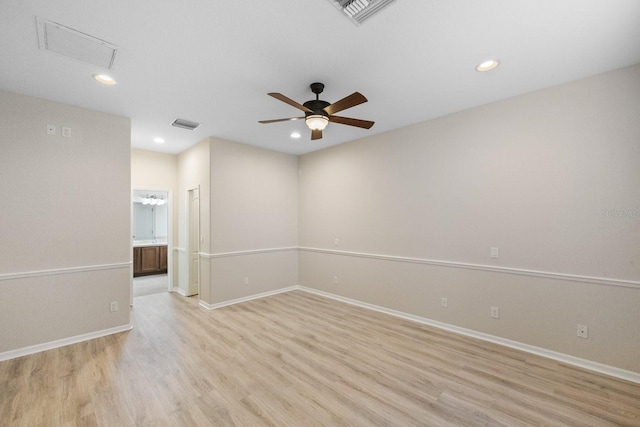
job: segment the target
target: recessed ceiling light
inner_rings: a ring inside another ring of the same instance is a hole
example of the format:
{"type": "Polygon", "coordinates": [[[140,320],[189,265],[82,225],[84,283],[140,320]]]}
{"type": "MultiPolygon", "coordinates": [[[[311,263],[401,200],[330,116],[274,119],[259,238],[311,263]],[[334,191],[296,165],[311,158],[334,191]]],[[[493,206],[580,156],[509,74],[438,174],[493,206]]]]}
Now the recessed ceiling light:
{"type": "Polygon", "coordinates": [[[161,138],[158,137],[153,139],[153,141],[156,143],[161,144],[165,143],[165,140],[161,138]]]}
{"type": "Polygon", "coordinates": [[[495,60],[490,60],[483,62],[476,67],[476,71],[482,72],[489,71],[494,69],[499,65],[499,61],[495,60]]]}
{"type": "Polygon", "coordinates": [[[292,132],[290,136],[292,138],[297,139],[301,137],[301,134],[298,132],[292,132]]]}
{"type": "Polygon", "coordinates": [[[103,84],[108,85],[115,85],[117,84],[116,80],[109,76],[104,74],[94,74],[93,77],[95,80],[103,84]]]}

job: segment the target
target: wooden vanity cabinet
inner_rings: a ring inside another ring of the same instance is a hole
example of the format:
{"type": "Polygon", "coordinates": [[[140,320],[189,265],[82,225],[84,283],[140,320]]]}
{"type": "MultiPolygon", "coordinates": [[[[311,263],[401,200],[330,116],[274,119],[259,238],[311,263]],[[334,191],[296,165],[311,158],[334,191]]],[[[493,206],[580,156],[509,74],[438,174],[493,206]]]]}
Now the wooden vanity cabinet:
{"type": "Polygon", "coordinates": [[[142,246],[133,248],[133,255],[134,277],[157,274],[167,274],[167,246],[142,246]]]}
{"type": "Polygon", "coordinates": [[[159,267],[162,272],[165,273],[167,272],[167,268],[168,260],[167,262],[168,257],[167,252],[167,246],[160,246],[159,249],[159,267]]]}

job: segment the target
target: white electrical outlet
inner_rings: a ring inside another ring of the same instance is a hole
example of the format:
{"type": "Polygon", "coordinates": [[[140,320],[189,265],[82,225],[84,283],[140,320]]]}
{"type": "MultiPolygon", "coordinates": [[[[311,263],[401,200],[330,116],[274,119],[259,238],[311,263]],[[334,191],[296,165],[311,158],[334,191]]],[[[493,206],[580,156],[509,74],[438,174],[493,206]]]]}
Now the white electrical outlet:
{"type": "Polygon", "coordinates": [[[248,285],[249,283],[249,277],[244,277],[244,285],[248,285]]]}
{"type": "Polygon", "coordinates": [[[338,276],[334,276],[333,280],[334,282],[334,284],[338,284],[339,283],[338,280],[338,276]]]}
{"type": "Polygon", "coordinates": [[[47,134],[50,135],[56,135],[57,130],[57,126],[53,124],[47,124],[47,134]]]}
{"type": "Polygon", "coordinates": [[[110,303],[110,312],[117,312],[119,310],[118,303],[117,301],[113,301],[111,302],[110,303]]]}
{"type": "Polygon", "coordinates": [[[588,327],[584,325],[577,325],[577,336],[584,339],[588,339],[588,327]]]}
{"type": "Polygon", "coordinates": [[[493,318],[498,319],[500,316],[499,312],[499,308],[497,307],[491,307],[490,314],[491,318],[493,318]]]}
{"type": "Polygon", "coordinates": [[[71,129],[72,128],[63,126],[61,130],[61,133],[63,137],[71,137],[71,129]]]}
{"type": "Polygon", "coordinates": [[[441,299],[441,307],[446,308],[448,307],[448,302],[447,298],[443,297],[441,299]]]}
{"type": "Polygon", "coordinates": [[[497,247],[491,247],[490,250],[490,254],[491,258],[499,258],[499,248],[497,247]]]}

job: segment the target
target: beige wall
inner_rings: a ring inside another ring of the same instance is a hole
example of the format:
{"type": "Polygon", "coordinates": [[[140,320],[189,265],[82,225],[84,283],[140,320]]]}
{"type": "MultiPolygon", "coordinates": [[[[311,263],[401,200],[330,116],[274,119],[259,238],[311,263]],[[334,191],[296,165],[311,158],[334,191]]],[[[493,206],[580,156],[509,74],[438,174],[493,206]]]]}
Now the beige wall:
{"type": "Polygon", "coordinates": [[[212,252],[217,253],[297,246],[297,156],[290,155],[243,144],[211,138],[211,187],[212,191],[211,208],[212,219],[211,244],[212,252]]]}
{"type": "Polygon", "coordinates": [[[297,246],[297,157],[251,146],[223,140],[211,138],[211,251],[206,257],[209,264],[211,292],[206,303],[212,304],[276,290],[297,284],[297,252],[291,249],[297,246]],[[245,276],[249,282],[245,285],[245,276]]]}
{"type": "Polygon", "coordinates": [[[188,249],[187,189],[197,186],[200,190],[200,233],[202,240],[200,251],[200,300],[209,305],[272,291],[297,284],[297,169],[297,157],[211,137],[177,156],[132,149],[132,186],[160,188],[176,185],[177,233],[173,234],[177,253],[174,259],[174,285],[184,294],[191,294],[187,288],[188,249]],[[250,284],[244,285],[246,276],[250,284]]]}
{"type": "MultiPolygon", "coordinates": [[[[131,149],[131,185],[133,189],[165,190],[169,192],[169,197],[171,201],[171,234],[172,238],[171,245],[172,249],[178,245],[178,211],[178,156],[170,154],[137,149],[131,149]]],[[[176,251],[174,250],[172,266],[172,283],[177,284],[178,282],[177,260],[176,251]]]]}
{"type": "Polygon", "coordinates": [[[303,250],[300,255],[300,284],[354,299],[626,369],[640,373],[640,262],[640,202],[638,187],[640,179],[640,66],[635,66],[549,89],[543,90],[302,156],[299,162],[299,246],[321,250],[303,250]],[[589,340],[576,337],[577,324],[589,325],[589,340]],[[500,307],[501,319],[489,318],[490,306],[500,307]],[[490,258],[490,247],[499,247],[499,259],[490,258]],[[440,308],[440,297],[448,297],[449,309],[440,308]]]}
{"type": "Polygon", "coordinates": [[[75,337],[125,327],[129,324],[130,226],[130,125],[129,119],[26,96],[0,91],[0,260],[0,353],[75,337]],[[46,134],[47,124],[54,124],[58,127],[56,136],[46,134]],[[71,127],[71,137],[61,137],[61,126],[71,127]],[[110,302],[118,302],[119,311],[110,313],[110,302]]]}

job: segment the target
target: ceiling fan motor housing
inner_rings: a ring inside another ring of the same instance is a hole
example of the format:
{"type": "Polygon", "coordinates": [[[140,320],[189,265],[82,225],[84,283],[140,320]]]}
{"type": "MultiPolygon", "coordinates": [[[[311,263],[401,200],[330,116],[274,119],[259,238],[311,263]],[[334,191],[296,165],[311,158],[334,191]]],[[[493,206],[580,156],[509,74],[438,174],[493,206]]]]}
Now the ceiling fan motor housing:
{"type": "Polygon", "coordinates": [[[312,113],[308,112],[305,112],[305,117],[312,115],[322,115],[328,117],[330,116],[323,109],[331,104],[329,102],[317,99],[313,100],[306,101],[303,105],[313,111],[312,113]]]}

